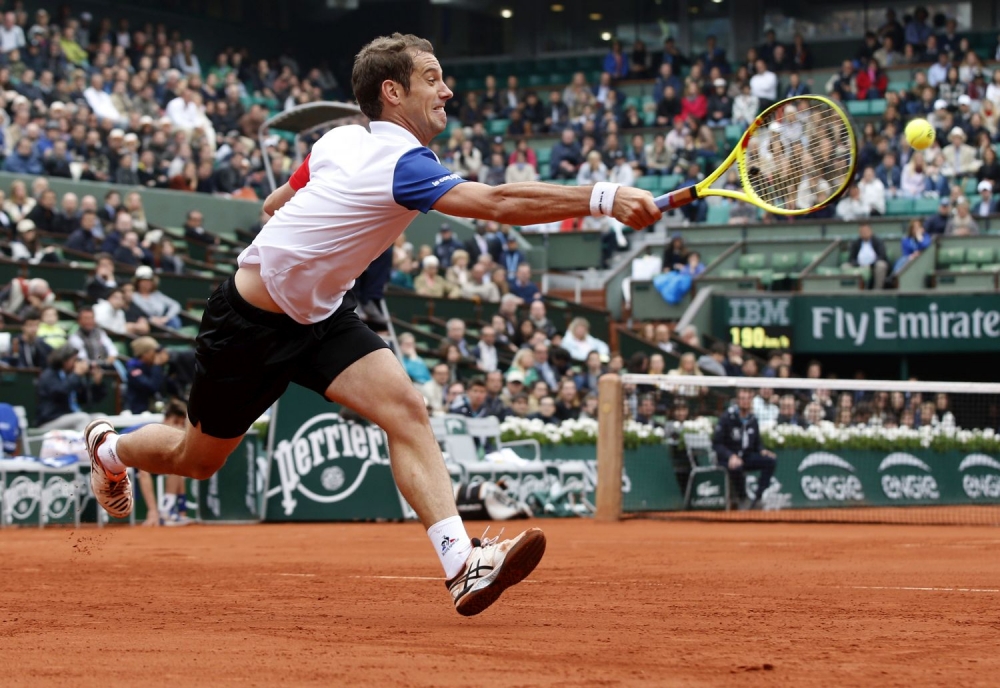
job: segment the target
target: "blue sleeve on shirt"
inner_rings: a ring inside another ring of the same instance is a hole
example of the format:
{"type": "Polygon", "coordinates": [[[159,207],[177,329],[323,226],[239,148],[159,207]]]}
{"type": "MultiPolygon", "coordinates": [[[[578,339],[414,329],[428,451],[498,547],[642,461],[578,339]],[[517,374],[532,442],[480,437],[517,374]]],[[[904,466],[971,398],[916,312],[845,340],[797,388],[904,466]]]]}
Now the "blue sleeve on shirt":
{"type": "Polygon", "coordinates": [[[442,165],[431,150],[425,147],[413,149],[402,155],[397,162],[394,172],[392,189],[394,201],[409,210],[418,210],[424,213],[429,212],[438,199],[452,188],[465,180],[442,165]]]}

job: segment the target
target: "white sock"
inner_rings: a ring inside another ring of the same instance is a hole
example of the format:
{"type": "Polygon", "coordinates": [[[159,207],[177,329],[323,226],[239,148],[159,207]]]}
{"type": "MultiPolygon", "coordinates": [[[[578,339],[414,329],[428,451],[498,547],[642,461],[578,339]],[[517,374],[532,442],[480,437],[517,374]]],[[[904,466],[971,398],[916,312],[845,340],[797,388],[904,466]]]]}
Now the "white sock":
{"type": "Polygon", "coordinates": [[[427,533],[438,555],[445,573],[446,580],[450,580],[460,573],[472,549],[472,543],[465,529],[460,516],[456,515],[437,522],[428,529],[427,533]]]}
{"type": "Polygon", "coordinates": [[[113,433],[107,436],[98,448],[97,457],[103,466],[112,473],[122,473],[128,469],[121,461],[118,456],[116,448],[120,435],[113,433]]]}

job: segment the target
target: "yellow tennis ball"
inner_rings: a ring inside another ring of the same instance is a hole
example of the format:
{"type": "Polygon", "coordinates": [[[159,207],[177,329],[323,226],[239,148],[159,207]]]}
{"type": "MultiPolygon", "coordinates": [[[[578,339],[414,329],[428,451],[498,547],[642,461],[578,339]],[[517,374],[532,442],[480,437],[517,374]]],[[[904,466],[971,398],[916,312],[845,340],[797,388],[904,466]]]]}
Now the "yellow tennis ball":
{"type": "Polygon", "coordinates": [[[929,147],[935,141],[935,132],[931,124],[925,119],[914,119],[909,122],[905,129],[905,137],[909,144],[916,150],[923,150],[929,147]]]}

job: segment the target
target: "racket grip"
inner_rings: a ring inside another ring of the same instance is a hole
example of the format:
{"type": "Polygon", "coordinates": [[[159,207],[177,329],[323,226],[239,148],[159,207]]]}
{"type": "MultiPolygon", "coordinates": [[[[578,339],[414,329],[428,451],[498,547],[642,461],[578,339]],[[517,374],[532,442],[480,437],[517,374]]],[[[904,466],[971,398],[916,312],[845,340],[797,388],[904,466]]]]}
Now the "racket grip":
{"type": "Polygon", "coordinates": [[[694,186],[689,186],[657,197],[654,201],[658,208],[665,211],[681,207],[695,201],[698,197],[697,192],[694,186]]]}

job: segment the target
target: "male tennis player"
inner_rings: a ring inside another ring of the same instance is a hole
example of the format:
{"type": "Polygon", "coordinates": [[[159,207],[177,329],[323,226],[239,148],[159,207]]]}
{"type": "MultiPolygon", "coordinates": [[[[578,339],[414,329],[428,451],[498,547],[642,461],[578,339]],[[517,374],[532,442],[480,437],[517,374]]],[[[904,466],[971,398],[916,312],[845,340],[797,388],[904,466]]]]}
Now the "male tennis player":
{"type": "Polygon", "coordinates": [[[126,467],[204,479],[216,472],[253,422],[294,382],[353,409],[378,425],[387,433],[393,472],[400,491],[419,516],[440,559],[456,609],[463,615],[478,614],[531,572],[544,554],[545,535],[537,528],[505,541],[470,539],[458,514],[451,482],[432,432],[423,400],[386,344],[359,320],[350,290],[356,277],[402,233],[416,214],[434,209],[450,215],[521,225],[556,221],[590,213],[615,217],[628,226],[645,227],[662,216],[648,192],[607,183],[585,188],[523,182],[495,187],[465,181],[441,165],[426,145],[446,127],[445,103],[452,97],[430,43],[413,35],[377,38],[360,51],[353,66],[352,85],[361,110],[371,121],[370,128],[346,126],[331,130],[317,142],[299,178],[309,177],[303,188],[281,187],[265,204],[275,215],[238,259],[239,271],[210,296],[198,336],[196,372],[185,431],[153,424],[121,438],[106,421],[96,420],[86,430],[94,493],[107,511],[118,518],[131,512],[133,498],[126,467]]]}

